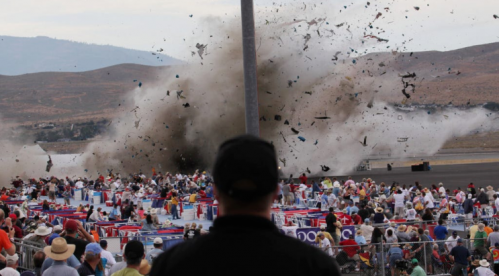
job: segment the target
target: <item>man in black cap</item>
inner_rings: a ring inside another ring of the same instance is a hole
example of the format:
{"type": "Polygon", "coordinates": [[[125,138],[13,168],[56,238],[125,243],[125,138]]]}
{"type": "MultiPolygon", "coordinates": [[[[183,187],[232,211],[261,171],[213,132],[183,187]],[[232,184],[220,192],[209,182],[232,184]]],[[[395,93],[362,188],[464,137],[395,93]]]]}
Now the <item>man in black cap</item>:
{"type": "Polygon", "coordinates": [[[454,266],[451,272],[451,276],[456,276],[467,275],[466,270],[471,259],[471,255],[468,249],[463,246],[463,240],[458,238],[457,242],[457,246],[453,247],[449,254],[449,256],[450,260],[454,262],[454,266]]]}
{"type": "Polygon", "coordinates": [[[212,269],[211,274],[227,275],[236,273],[240,275],[341,275],[336,261],[325,253],[296,239],[283,235],[270,220],[271,205],[278,194],[278,170],[277,159],[273,145],[256,137],[245,135],[228,140],[220,146],[213,170],[215,186],[215,197],[219,202],[219,217],[215,220],[213,228],[209,234],[181,243],[165,252],[156,259],[150,272],[150,276],[171,275],[188,275],[205,274],[207,266],[212,269]],[[196,265],[192,265],[192,260],[196,260],[196,265]]]}

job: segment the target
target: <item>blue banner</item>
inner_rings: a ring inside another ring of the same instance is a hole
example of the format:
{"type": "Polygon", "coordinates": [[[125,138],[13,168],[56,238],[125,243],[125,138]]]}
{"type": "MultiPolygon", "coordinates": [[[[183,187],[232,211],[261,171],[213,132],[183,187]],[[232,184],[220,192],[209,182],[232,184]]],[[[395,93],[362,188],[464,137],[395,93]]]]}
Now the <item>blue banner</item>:
{"type": "Polygon", "coordinates": [[[340,239],[341,241],[349,239],[350,234],[351,235],[355,236],[355,226],[350,226],[351,225],[347,226],[343,226],[341,231],[341,235],[340,239]]]}

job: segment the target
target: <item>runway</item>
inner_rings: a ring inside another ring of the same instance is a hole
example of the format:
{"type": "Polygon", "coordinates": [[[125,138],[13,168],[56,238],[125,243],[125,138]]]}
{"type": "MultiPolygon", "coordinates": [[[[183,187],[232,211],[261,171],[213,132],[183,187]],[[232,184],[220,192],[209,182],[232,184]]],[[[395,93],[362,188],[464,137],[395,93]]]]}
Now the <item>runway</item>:
{"type": "MultiPolygon", "coordinates": [[[[350,174],[357,183],[364,178],[370,177],[377,183],[384,182],[391,185],[395,181],[401,184],[410,185],[417,181],[425,187],[429,187],[433,184],[444,183],[444,187],[452,190],[458,187],[465,189],[470,182],[474,183],[476,187],[485,187],[489,185],[493,186],[497,191],[499,187],[499,162],[492,163],[467,164],[453,165],[431,165],[431,171],[421,172],[411,172],[410,167],[403,167],[393,168],[392,172],[385,169],[373,169],[370,171],[361,171],[350,174]]],[[[348,176],[334,176],[340,179],[346,179],[348,176]]]]}

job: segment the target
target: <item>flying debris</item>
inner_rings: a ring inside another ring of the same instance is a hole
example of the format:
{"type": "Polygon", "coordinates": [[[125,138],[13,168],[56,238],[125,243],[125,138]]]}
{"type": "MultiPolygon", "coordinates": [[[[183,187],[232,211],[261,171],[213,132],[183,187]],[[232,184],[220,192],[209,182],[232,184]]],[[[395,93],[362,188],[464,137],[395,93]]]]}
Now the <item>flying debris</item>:
{"type": "Polygon", "coordinates": [[[298,136],[298,139],[303,142],[307,141],[306,140],[304,137],[300,136],[298,136]]]}
{"type": "Polygon", "coordinates": [[[326,172],[330,170],[330,168],[328,166],[324,165],[320,165],[322,170],[322,171],[326,172]]]}
{"type": "Polygon", "coordinates": [[[204,44],[197,43],[196,46],[196,47],[198,50],[198,55],[199,55],[202,60],[203,58],[203,56],[205,49],[208,45],[204,45],[204,44]]]}
{"type": "Polygon", "coordinates": [[[281,159],[280,157],[279,160],[282,164],[283,163],[284,168],[286,165],[286,159],[284,158],[281,159]]]}
{"type": "Polygon", "coordinates": [[[311,174],[311,172],[309,168],[307,166],[306,172],[307,170],[307,173],[311,174]]]}
{"type": "Polygon", "coordinates": [[[367,146],[367,135],[366,137],[365,135],[364,140],[363,142],[359,142],[365,147],[367,146]]]}
{"type": "Polygon", "coordinates": [[[46,172],[50,172],[51,169],[53,165],[50,154],[49,157],[48,155],[49,159],[47,162],[46,168],[46,172]]]}
{"type": "Polygon", "coordinates": [[[374,35],[367,35],[363,37],[366,38],[373,38],[378,40],[378,42],[389,42],[389,40],[388,39],[384,39],[374,35]]]}
{"type": "Polygon", "coordinates": [[[299,134],[299,131],[294,128],[292,128],[290,129],[294,132],[292,133],[299,134]]]}
{"type": "Polygon", "coordinates": [[[495,19],[499,19],[499,16],[494,14],[493,17],[495,19]]]}
{"type": "Polygon", "coordinates": [[[186,108],[190,107],[189,103],[186,103],[181,106],[185,106],[183,107],[186,108]]]}

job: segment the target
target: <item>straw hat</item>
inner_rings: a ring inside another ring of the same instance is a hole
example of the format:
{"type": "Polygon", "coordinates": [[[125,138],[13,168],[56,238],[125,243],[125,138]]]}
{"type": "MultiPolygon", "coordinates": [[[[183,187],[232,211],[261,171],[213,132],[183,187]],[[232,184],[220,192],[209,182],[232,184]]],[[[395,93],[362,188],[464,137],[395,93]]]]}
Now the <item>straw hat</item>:
{"type": "Polygon", "coordinates": [[[429,193],[429,189],[428,188],[424,188],[424,190],[422,190],[426,193],[429,193]]]}
{"type": "Polygon", "coordinates": [[[490,263],[485,259],[479,261],[480,266],[487,267],[491,266],[490,265],[490,263]]]}
{"type": "Polygon", "coordinates": [[[47,246],[44,248],[44,252],[46,256],[51,258],[56,261],[62,261],[67,259],[72,256],[75,250],[75,245],[71,244],[68,245],[65,239],[61,237],[53,239],[51,246],[47,246]]]}
{"type": "Polygon", "coordinates": [[[404,245],[404,249],[411,249],[412,248],[411,244],[408,243],[404,245]]]}
{"type": "Polygon", "coordinates": [[[400,232],[405,232],[407,228],[407,226],[405,225],[401,225],[396,229],[400,232]]]}
{"type": "Polygon", "coordinates": [[[486,187],[488,191],[489,190],[494,190],[494,188],[493,187],[489,185],[489,186],[486,187]]]}
{"type": "Polygon", "coordinates": [[[443,183],[441,182],[437,185],[442,186],[443,186],[443,183]]]}
{"type": "Polygon", "coordinates": [[[139,273],[142,275],[148,275],[151,269],[151,265],[149,263],[146,259],[142,259],[141,264],[140,262],[139,273]]]}
{"type": "Polygon", "coordinates": [[[383,208],[379,207],[377,207],[375,211],[378,213],[382,213],[383,212],[383,208]]]}
{"type": "Polygon", "coordinates": [[[361,231],[360,229],[356,231],[356,235],[359,236],[363,234],[362,229],[361,231]]]}
{"type": "Polygon", "coordinates": [[[50,234],[51,234],[51,232],[47,227],[42,225],[43,226],[39,226],[34,233],[35,235],[42,236],[46,236],[50,234]]]}

